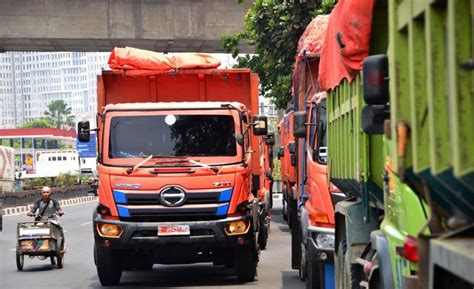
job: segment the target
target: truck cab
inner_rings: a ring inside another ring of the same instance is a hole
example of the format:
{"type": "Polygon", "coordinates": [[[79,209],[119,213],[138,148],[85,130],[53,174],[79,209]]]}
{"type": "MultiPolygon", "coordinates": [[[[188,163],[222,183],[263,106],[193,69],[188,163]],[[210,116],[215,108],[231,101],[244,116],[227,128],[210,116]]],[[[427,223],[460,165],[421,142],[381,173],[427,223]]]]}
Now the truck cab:
{"type": "MultiPolygon", "coordinates": [[[[97,130],[98,146],[99,203],[93,215],[94,237],[94,255],[99,279],[103,285],[117,285],[123,270],[149,269],[155,264],[179,264],[207,262],[235,268],[237,278],[243,282],[254,281],[259,253],[259,204],[258,200],[259,182],[259,136],[267,134],[266,117],[251,115],[257,110],[258,77],[247,69],[185,69],[168,72],[135,70],[132,77],[119,70],[103,72],[98,81],[98,126],[97,130]]],[[[79,140],[87,141],[91,131],[89,122],[79,122],[78,127],[79,140]]]]}

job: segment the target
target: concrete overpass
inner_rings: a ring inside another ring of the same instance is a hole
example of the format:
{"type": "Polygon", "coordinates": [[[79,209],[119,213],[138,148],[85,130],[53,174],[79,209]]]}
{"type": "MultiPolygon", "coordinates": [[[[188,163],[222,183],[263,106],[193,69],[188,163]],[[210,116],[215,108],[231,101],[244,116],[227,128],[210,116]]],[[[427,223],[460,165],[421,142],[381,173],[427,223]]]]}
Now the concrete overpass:
{"type": "MultiPolygon", "coordinates": [[[[108,51],[117,46],[121,47],[128,46],[165,52],[223,52],[220,42],[221,36],[235,33],[242,29],[244,16],[253,1],[245,1],[240,5],[234,0],[0,0],[0,51],[108,51]]],[[[252,52],[252,48],[246,45],[241,47],[241,52],[252,52]]]]}

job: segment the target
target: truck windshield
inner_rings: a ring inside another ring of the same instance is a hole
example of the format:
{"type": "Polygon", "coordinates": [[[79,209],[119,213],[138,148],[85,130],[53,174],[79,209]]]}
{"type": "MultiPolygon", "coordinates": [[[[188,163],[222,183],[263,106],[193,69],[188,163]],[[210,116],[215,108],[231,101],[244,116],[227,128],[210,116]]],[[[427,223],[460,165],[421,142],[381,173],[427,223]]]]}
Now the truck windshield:
{"type": "Polygon", "coordinates": [[[237,151],[235,137],[234,138],[235,128],[232,116],[224,115],[173,115],[136,116],[116,116],[111,119],[109,154],[109,158],[129,158],[142,157],[150,155],[157,157],[196,156],[237,156],[237,151]]]}

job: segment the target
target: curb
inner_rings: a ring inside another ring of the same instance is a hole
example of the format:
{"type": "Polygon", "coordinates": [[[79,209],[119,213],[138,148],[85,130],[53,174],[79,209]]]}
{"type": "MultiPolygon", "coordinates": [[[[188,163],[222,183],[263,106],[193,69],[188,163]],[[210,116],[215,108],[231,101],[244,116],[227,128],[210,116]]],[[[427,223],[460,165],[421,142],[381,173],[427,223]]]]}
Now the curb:
{"type": "MultiPolygon", "coordinates": [[[[93,202],[97,201],[97,197],[95,196],[86,196],[82,197],[78,197],[76,198],[59,200],[60,205],[63,207],[93,202]]],[[[31,209],[33,205],[29,204],[30,205],[13,207],[3,209],[3,216],[10,216],[25,213],[31,209]]]]}

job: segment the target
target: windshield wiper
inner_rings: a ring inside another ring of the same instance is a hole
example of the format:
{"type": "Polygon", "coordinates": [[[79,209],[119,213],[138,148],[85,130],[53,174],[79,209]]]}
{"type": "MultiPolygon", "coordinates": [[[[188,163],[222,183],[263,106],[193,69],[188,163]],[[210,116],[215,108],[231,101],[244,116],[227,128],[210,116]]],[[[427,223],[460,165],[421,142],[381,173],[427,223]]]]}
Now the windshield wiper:
{"type": "Polygon", "coordinates": [[[191,160],[187,160],[191,163],[202,167],[213,171],[214,173],[218,173],[219,171],[219,169],[215,167],[212,167],[206,164],[201,163],[197,161],[191,160]]]}
{"type": "Polygon", "coordinates": [[[136,170],[138,168],[150,160],[153,156],[154,155],[149,155],[149,156],[131,168],[127,169],[126,173],[129,174],[130,174],[136,170]]]}

